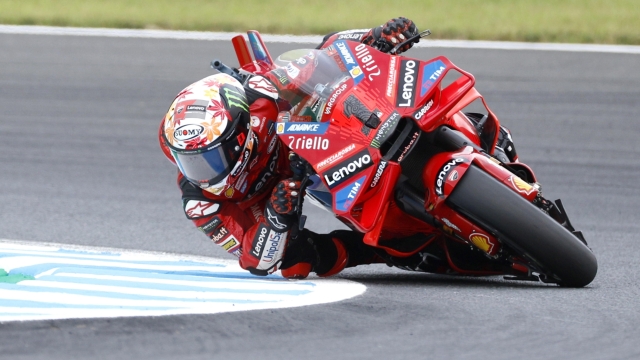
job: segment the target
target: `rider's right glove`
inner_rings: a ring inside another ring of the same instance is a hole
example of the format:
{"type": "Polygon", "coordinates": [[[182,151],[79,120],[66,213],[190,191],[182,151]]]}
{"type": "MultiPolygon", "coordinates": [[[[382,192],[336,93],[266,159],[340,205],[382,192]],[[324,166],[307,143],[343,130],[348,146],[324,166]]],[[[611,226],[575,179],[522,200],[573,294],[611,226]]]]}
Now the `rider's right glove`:
{"type": "Polygon", "coordinates": [[[270,226],[277,232],[287,232],[296,221],[296,215],[300,193],[301,182],[293,179],[286,179],[280,181],[274,188],[265,208],[265,217],[270,226]]]}
{"type": "MultiPolygon", "coordinates": [[[[409,38],[418,34],[418,29],[412,21],[403,17],[402,17],[392,19],[386,23],[378,27],[371,29],[368,33],[363,36],[362,43],[369,45],[383,52],[387,53],[398,44],[405,41],[409,38]]],[[[397,50],[397,55],[408,50],[413,46],[413,43],[417,43],[420,39],[416,39],[415,41],[404,46],[397,50]]]]}

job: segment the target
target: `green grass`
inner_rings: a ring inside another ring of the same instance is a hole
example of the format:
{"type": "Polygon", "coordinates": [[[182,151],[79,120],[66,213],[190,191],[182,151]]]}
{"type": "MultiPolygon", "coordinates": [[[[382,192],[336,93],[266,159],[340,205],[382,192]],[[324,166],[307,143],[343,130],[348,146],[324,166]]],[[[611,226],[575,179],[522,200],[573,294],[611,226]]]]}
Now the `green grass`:
{"type": "Polygon", "coordinates": [[[324,34],[332,31],[355,28],[366,28],[378,25],[395,16],[405,16],[413,19],[421,29],[430,28],[434,38],[587,43],[640,44],[640,1],[634,0],[410,0],[403,1],[361,0],[277,0],[187,0],[0,0],[0,23],[9,24],[125,28],[168,29],[239,32],[252,29],[267,33],[298,34],[324,34]]]}

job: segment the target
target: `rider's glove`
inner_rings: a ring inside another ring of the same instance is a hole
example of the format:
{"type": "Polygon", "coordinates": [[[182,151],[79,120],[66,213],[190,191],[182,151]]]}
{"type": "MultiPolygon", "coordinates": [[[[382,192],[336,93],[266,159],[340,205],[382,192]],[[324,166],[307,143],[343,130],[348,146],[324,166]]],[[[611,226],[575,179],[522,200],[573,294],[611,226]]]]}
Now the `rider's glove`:
{"type": "MultiPolygon", "coordinates": [[[[362,43],[369,45],[383,52],[387,53],[397,45],[411,37],[418,34],[418,29],[412,21],[403,17],[401,17],[392,19],[386,23],[378,27],[371,29],[368,33],[363,36],[362,43]]],[[[413,43],[417,43],[419,39],[416,40],[403,46],[397,50],[396,54],[399,54],[408,50],[413,46],[413,43]]]]}
{"type": "Polygon", "coordinates": [[[275,231],[280,232],[288,231],[296,220],[296,214],[299,201],[301,182],[291,179],[286,179],[280,181],[273,190],[266,207],[264,216],[269,224],[275,231]]]}

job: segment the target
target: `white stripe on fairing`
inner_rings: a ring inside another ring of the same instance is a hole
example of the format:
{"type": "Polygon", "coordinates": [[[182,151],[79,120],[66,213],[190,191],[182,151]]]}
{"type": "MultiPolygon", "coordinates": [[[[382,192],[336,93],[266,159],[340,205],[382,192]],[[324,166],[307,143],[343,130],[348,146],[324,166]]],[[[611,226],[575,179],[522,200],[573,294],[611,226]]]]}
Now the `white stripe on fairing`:
{"type": "Polygon", "coordinates": [[[193,256],[65,245],[21,242],[0,239],[0,268],[7,270],[10,264],[15,271],[9,275],[25,274],[20,271],[41,271],[35,280],[23,280],[15,284],[0,281],[0,321],[133,316],[152,316],[176,314],[210,314],[224,312],[293,307],[339,301],[362,294],[367,289],[364,285],[346,280],[318,279],[299,281],[288,281],[278,276],[254,277],[239,267],[236,261],[193,256]],[[190,266],[171,265],[171,262],[190,262],[190,266]]]}
{"type": "MultiPolygon", "coordinates": [[[[240,33],[181,31],[159,30],[88,28],[58,27],[44,26],[0,25],[0,34],[56,35],[77,36],[90,36],[136,38],[174,39],[189,40],[227,41],[240,33]]],[[[446,40],[432,40],[426,39],[414,46],[419,47],[459,48],[476,49],[521,50],[588,52],[635,54],[640,54],[640,46],[624,45],[580,44],[554,43],[539,43],[492,41],[446,40]]],[[[265,42],[282,43],[319,44],[324,36],[304,36],[263,34],[262,37],[265,42]]]]}

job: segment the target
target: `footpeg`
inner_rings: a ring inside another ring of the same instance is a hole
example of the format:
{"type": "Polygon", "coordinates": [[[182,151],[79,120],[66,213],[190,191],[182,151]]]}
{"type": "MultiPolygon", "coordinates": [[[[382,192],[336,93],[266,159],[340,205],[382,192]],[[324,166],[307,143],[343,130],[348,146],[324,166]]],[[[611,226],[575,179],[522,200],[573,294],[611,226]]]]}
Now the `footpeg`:
{"type": "Polygon", "coordinates": [[[538,276],[534,275],[530,275],[528,276],[504,276],[503,279],[506,280],[525,281],[532,281],[536,282],[540,281],[540,278],[538,276]]]}

